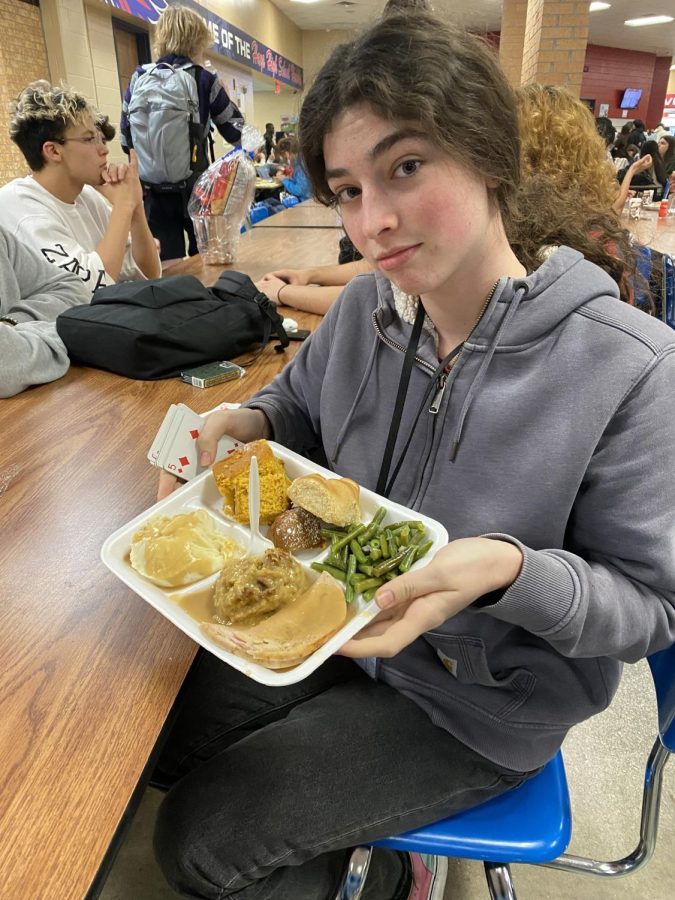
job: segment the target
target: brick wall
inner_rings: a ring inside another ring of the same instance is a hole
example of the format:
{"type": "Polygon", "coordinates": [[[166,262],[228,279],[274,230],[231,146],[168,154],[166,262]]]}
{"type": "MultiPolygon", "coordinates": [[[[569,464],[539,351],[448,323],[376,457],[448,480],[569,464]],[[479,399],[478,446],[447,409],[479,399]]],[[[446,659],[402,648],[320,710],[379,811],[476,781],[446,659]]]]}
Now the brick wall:
{"type": "Polygon", "coordinates": [[[642,118],[648,126],[657,124],[660,120],[665,94],[670,58],[664,58],[648,53],[588,44],[581,93],[582,97],[596,100],[595,114],[598,115],[600,103],[609,104],[608,117],[613,118],[622,118],[622,111],[618,105],[625,88],[641,88],[643,92],[638,107],[627,111],[627,119],[642,118]],[[653,95],[655,108],[660,107],[655,113],[649,108],[653,95]]]}
{"type": "Polygon", "coordinates": [[[9,117],[8,104],[28,82],[41,78],[50,79],[42,27],[39,6],[22,0],[0,0],[0,21],[4,23],[2,39],[0,43],[0,186],[18,175],[26,174],[27,168],[25,161],[16,147],[8,138],[9,117]]]}

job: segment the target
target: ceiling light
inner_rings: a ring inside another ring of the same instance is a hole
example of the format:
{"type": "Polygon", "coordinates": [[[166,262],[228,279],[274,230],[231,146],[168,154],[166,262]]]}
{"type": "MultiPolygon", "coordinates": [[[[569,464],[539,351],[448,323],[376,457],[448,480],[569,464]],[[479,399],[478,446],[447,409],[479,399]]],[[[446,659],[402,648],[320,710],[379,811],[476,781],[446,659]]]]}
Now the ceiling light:
{"type": "Polygon", "coordinates": [[[631,27],[639,27],[660,24],[665,24],[673,21],[673,17],[665,15],[652,15],[633,19],[625,20],[624,25],[631,27]]]}
{"type": "Polygon", "coordinates": [[[301,3],[308,4],[319,2],[321,1],[319,0],[291,0],[291,2],[301,3]]]}
{"type": "Polygon", "coordinates": [[[594,0],[590,3],[589,8],[590,12],[602,11],[607,9],[611,7],[610,3],[603,2],[599,2],[599,0],[594,0]]]}

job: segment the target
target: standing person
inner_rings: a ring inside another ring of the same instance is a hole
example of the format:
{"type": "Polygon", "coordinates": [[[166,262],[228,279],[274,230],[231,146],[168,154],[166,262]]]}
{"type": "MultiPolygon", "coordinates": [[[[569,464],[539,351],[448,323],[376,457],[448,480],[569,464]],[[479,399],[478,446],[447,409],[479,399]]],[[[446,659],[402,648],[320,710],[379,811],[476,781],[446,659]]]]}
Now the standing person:
{"type": "Polygon", "coordinates": [[[204,67],[204,55],[213,43],[213,36],[201,16],[190,8],[175,6],[165,10],[154,30],[153,48],[156,64],[138,67],[132,76],[123,101],[121,122],[122,144],[125,149],[134,147],[138,150],[140,175],[145,191],[145,208],[151,231],[160,242],[162,261],[184,258],[186,233],[190,257],[198,252],[193,226],[187,211],[187,204],[196,178],[208,167],[207,139],[212,121],[226,141],[234,145],[240,142],[244,118],[227,94],[219,77],[204,67]]]}
{"type": "MultiPolygon", "coordinates": [[[[204,652],[188,678],[184,704],[159,762],[172,786],[159,811],[154,846],[164,874],[183,897],[249,900],[334,900],[353,846],[421,825],[487,800],[521,783],[555,754],[571,726],[605,709],[618,686],[622,666],[675,641],[675,483],[670,474],[675,418],[672,414],[675,336],[664,324],[619,301],[615,281],[576,251],[561,246],[540,265],[517,258],[508,240],[519,177],[520,151],[514,95],[492,53],[479,39],[422,12],[386,17],[353,42],[336,47],[305,97],[299,120],[302,154],[316,197],[340,208],[346,231],[375,273],[355,277],[284,372],[237,411],[210,415],[201,435],[202,462],[209,464],[223,431],[243,441],[270,437],[304,454],[322,448],[330,468],[444,523],[451,540],[428,565],[378,588],[379,615],[311,677],[287,688],[264,688],[204,652]],[[397,396],[404,406],[399,428],[391,425],[397,396]],[[392,469],[385,462],[387,444],[394,448],[392,469]]],[[[424,900],[443,897],[446,862],[375,848],[363,900],[424,900]]]]}
{"type": "Polygon", "coordinates": [[[80,277],[92,293],[99,287],[122,281],[159,277],[161,271],[157,248],[145,218],[136,160],[132,155],[129,166],[108,164],[108,143],[116,131],[88,102],[84,96],[66,87],[55,87],[43,80],[27,85],[11,106],[10,137],[22,152],[32,172],[29,176],[15,179],[0,189],[0,224],[21,240],[34,248],[53,264],[80,277]]]}
{"type": "Polygon", "coordinates": [[[67,351],[57,332],[54,322],[60,313],[71,307],[88,303],[91,295],[81,279],[51,265],[35,250],[19,241],[4,229],[0,227],[0,398],[10,397],[33,385],[51,382],[63,376],[70,366],[67,351]]]}
{"type": "Polygon", "coordinates": [[[273,123],[266,123],[264,136],[264,143],[265,161],[269,162],[272,157],[275,144],[275,127],[273,123]]]}

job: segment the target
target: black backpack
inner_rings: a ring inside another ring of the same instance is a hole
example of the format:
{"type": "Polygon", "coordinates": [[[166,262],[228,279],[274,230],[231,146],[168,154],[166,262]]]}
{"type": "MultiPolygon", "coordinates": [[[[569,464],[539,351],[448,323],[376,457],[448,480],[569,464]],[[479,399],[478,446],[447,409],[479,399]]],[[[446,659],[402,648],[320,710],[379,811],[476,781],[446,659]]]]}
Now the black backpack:
{"type": "Polygon", "coordinates": [[[72,363],[104,369],[130,378],[148,380],[175,377],[188,368],[219,360],[231,359],[259,345],[264,347],[274,332],[280,343],[274,348],[279,353],[290,343],[275,305],[242,273],[225,270],[211,288],[205,288],[196,277],[184,275],[134,282],[126,282],[99,289],[94,295],[90,305],[71,308],[57,317],[56,328],[68,351],[72,363]]]}

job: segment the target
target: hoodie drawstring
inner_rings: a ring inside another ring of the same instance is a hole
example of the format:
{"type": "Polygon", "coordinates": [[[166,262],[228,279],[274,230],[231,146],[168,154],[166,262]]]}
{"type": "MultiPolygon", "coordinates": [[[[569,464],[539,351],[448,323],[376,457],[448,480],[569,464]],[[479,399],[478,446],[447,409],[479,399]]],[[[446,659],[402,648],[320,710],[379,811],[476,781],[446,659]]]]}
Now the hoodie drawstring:
{"type": "Polygon", "coordinates": [[[516,292],[502,321],[495,333],[477,374],[470,385],[459,416],[454,438],[452,442],[449,457],[449,462],[454,462],[458,451],[464,424],[474,399],[487,373],[487,370],[496,350],[500,337],[517,311],[521,301],[528,292],[528,285],[523,285],[521,289],[516,292]]]}

